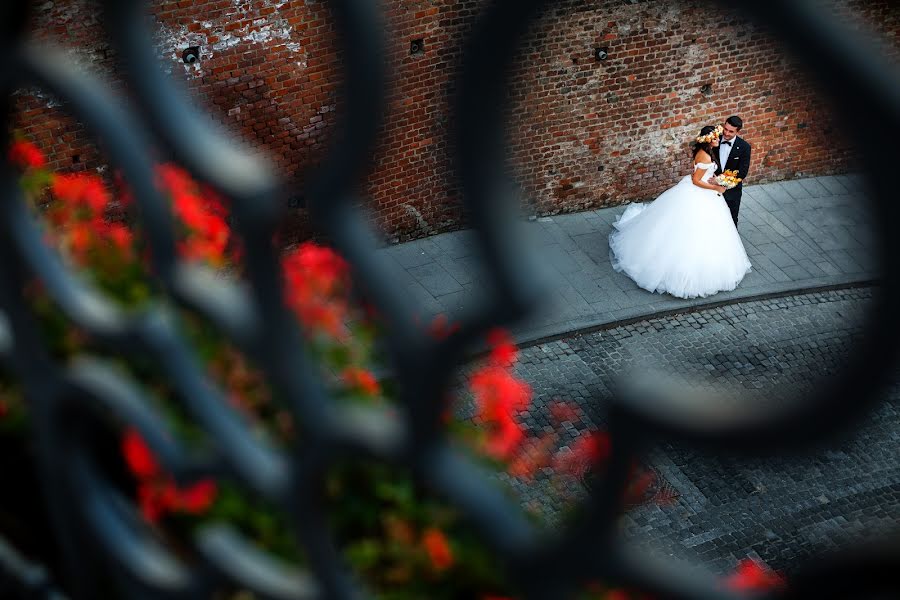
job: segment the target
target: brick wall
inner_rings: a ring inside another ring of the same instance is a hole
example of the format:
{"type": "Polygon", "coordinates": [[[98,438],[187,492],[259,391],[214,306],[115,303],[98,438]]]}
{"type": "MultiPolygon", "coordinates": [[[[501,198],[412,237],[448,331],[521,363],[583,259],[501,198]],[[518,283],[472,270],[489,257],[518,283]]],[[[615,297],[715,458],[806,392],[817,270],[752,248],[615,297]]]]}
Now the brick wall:
{"type": "MultiPolygon", "coordinates": [[[[766,32],[710,2],[660,0],[638,2],[563,0],[536,22],[520,49],[511,82],[510,151],[526,193],[528,213],[553,214],[653,197],[690,170],[687,144],[701,126],[735,113],[745,119],[744,136],[754,145],[752,183],[844,171],[855,166],[850,149],[833,127],[828,109],[801,70],[766,32]],[[609,58],[599,62],[592,56],[595,47],[608,47],[609,58]]],[[[185,82],[200,105],[249,144],[266,152],[299,194],[302,172],[319,161],[340,112],[340,46],[354,41],[337,39],[325,2],[270,0],[159,0],[152,16],[159,57],[167,73],[185,82]],[[189,46],[201,47],[201,60],[189,66],[182,61],[182,51],[189,46]]],[[[388,239],[403,240],[465,225],[448,160],[449,105],[462,42],[488,0],[384,0],[391,76],[388,112],[363,190],[376,221],[388,239]],[[411,40],[424,39],[424,51],[411,53],[411,40]]],[[[104,169],[105,160],[82,127],[65,113],[65,106],[37,89],[19,92],[12,126],[42,146],[58,170],[104,169]]],[[[84,67],[109,79],[119,88],[115,53],[105,42],[95,4],[87,0],[58,0],[37,5],[34,16],[34,36],[61,42],[84,67]]],[[[867,24],[882,33],[884,52],[897,62],[900,12],[889,0],[838,0],[832,8],[848,20],[867,24]]],[[[293,237],[309,235],[303,209],[290,209],[293,237]]]]}

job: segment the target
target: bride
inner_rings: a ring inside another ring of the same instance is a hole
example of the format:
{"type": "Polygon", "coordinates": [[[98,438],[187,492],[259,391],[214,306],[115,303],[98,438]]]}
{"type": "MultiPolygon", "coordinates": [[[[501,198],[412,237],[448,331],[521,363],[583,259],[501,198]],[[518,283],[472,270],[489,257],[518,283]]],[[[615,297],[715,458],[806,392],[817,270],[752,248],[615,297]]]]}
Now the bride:
{"type": "Polygon", "coordinates": [[[614,225],[614,231],[610,236],[611,260],[613,268],[628,275],[642,288],[654,292],[667,293],[682,298],[702,297],[734,289],[750,270],[751,266],[722,194],[726,188],[709,181],[717,169],[713,149],[718,148],[721,126],[704,126],[693,144],[694,171],[650,203],[630,205],[614,225]]]}

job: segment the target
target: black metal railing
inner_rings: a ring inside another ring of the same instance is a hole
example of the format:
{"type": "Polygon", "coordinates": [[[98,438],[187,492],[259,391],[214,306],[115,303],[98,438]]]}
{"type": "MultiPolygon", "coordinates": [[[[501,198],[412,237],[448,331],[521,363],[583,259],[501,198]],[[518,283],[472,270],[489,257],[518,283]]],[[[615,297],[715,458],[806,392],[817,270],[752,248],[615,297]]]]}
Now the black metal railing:
{"type": "MultiPolygon", "coordinates": [[[[459,318],[461,328],[442,341],[427,338],[408,317],[413,307],[377,254],[369,223],[356,206],[355,190],[367,164],[384,104],[384,45],[376,4],[362,0],[330,1],[340,34],[355,43],[344,45],[344,118],[331,150],[304,193],[316,225],[333,241],[389,326],[387,350],[399,385],[403,418],[398,425],[375,408],[347,408],[331,402],[304,349],[298,329],[283,303],[277,253],[270,243],[282,207],[280,183],[268,164],[222,134],[178,92],[158,68],[144,21],[143,1],[103,1],[108,34],[122,61],[135,104],[124,111],[101,80],[72,68],[63,52],[28,40],[25,2],[9,2],[0,7],[0,74],[6,115],[15,88],[34,84],[60,98],[87,127],[130,184],[147,238],[160,292],[218,329],[260,367],[303,429],[298,446],[284,450],[250,432],[205,375],[168,304],[154,303],[137,313],[126,313],[67,269],[43,242],[9,165],[0,165],[0,354],[26,389],[43,494],[59,546],[66,592],[76,598],[106,597],[99,581],[112,577],[124,598],[205,598],[227,581],[267,598],[355,598],[367,595],[341,561],[318,498],[327,469],[340,457],[369,458],[407,468],[433,492],[449,500],[471,521],[526,598],[564,598],[581,582],[597,579],[665,598],[733,598],[713,580],[628,549],[614,528],[631,458],[660,437],[721,448],[733,453],[786,452],[809,447],[861,416],[872,405],[900,346],[900,236],[891,230],[900,222],[900,211],[889,176],[900,160],[897,145],[880,145],[861,160],[875,205],[883,278],[877,305],[869,315],[865,339],[842,378],[808,396],[783,405],[719,411],[709,404],[697,405],[670,388],[637,382],[613,401],[610,419],[613,458],[580,520],[554,533],[541,532],[463,456],[451,448],[442,426],[446,387],[467,349],[491,327],[521,319],[542,295],[528,246],[516,238],[513,186],[503,178],[505,78],[520,38],[548,0],[499,0],[488,5],[467,42],[456,102],[456,164],[468,213],[494,287],[487,301],[459,318]],[[89,448],[96,422],[113,417],[137,428],[164,465],[181,482],[208,476],[227,477],[291,517],[295,536],[309,558],[308,572],[259,553],[227,523],[202,526],[190,541],[199,560],[189,563],[149,532],[97,464],[89,448]],[[177,260],[172,217],[154,185],[149,147],[161,148],[231,201],[235,230],[246,250],[246,286],[177,260]],[[22,291],[29,279],[38,278],[72,324],[124,357],[153,359],[215,446],[208,455],[194,456],[179,445],[138,385],[100,358],[83,357],[64,367],[49,356],[22,291]]],[[[860,35],[845,29],[812,1],[756,0],[736,3],[778,35],[827,92],[849,137],[862,149],[900,136],[900,77],[860,35]]],[[[793,597],[863,597],[900,568],[900,553],[888,548],[872,548],[802,569],[786,594],[793,597]],[[847,574],[856,578],[850,596],[837,583],[847,574]]],[[[53,586],[22,559],[4,551],[0,563],[18,567],[22,596],[54,598],[53,586]]]]}

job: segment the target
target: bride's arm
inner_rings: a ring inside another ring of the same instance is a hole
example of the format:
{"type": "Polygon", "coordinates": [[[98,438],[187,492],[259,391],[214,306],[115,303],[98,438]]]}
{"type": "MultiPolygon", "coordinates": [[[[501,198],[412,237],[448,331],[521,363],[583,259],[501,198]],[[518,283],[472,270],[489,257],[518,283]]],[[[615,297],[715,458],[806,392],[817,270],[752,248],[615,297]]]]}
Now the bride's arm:
{"type": "MultiPolygon", "coordinates": [[[[692,175],[692,180],[693,184],[699,187],[716,191],[717,192],[722,193],[728,189],[723,186],[709,183],[702,181],[702,179],[706,171],[702,168],[697,168],[696,163],[695,164],[695,169],[692,175]]],[[[706,156],[711,162],[712,158],[701,151],[695,158],[698,162],[704,162],[701,157],[706,156]]]]}

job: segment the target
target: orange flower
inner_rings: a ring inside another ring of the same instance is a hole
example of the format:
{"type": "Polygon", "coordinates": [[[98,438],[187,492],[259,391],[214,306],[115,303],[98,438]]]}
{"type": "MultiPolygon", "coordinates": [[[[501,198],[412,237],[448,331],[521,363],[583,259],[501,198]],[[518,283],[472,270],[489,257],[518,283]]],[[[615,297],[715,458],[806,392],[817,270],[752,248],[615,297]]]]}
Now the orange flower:
{"type": "Polygon", "coordinates": [[[369,371],[359,367],[352,366],[346,368],[342,374],[342,378],[347,385],[352,388],[360,391],[369,396],[376,396],[380,394],[380,386],[374,375],[369,371]]]}
{"type": "Polygon", "coordinates": [[[433,567],[437,571],[443,571],[451,567],[454,563],[454,557],[448,541],[444,533],[440,530],[436,528],[428,528],[423,535],[422,542],[433,567]]]}
{"type": "Polygon", "coordinates": [[[13,143],[10,147],[8,154],[8,158],[10,162],[23,169],[41,168],[45,166],[46,160],[40,150],[32,142],[21,140],[13,143]]]}

